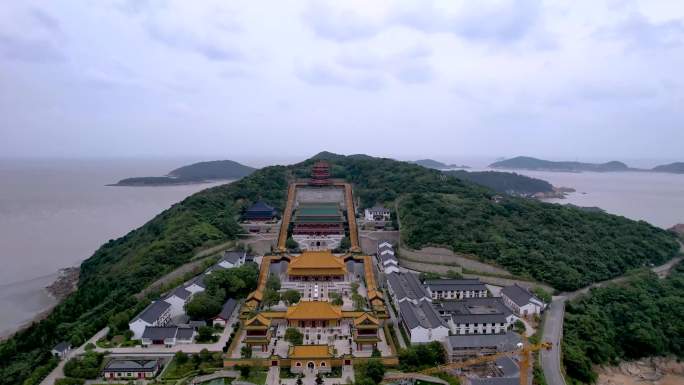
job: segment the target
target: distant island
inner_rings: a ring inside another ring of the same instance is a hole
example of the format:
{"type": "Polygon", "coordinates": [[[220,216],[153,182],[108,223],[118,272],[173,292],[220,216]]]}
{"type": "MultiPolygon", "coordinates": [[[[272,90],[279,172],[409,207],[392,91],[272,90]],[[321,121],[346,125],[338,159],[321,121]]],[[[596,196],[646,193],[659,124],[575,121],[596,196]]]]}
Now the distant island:
{"type": "Polygon", "coordinates": [[[548,198],[564,198],[567,193],[574,192],[574,189],[565,187],[556,187],[543,180],[527,176],[509,172],[490,171],[474,172],[470,172],[463,170],[454,170],[450,171],[444,171],[444,173],[491,189],[497,192],[515,196],[532,197],[541,199],[548,198]]]}
{"type": "Polygon", "coordinates": [[[652,171],[657,172],[673,173],[680,174],[684,174],[684,162],[676,162],[664,165],[660,165],[653,168],[652,171]]]}
{"type": "Polygon", "coordinates": [[[441,170],[450,169],[468,169],[471,167],[464,165],[457,165],[453,164],[449,165],[432,159],[421,159],[423,160],[418,160],[410,162],[411,163],[423,166],[423,167],[441,170]]]}
{"type": "Polygon", "coordinates": [[[572,161],[551,161],[539,159],[531,157],[521,156],[495,162],[489,165],[490,168],[499,169],[511,169],[528,170],[549,171],[572,172],[592,171],[595,172],[606,172],[625,171],[636,170],[631,168],[624,163],[617,161],[613,161],[598,164],[594,163],[588,163],[572,161]]]}
{"type": "Polygon", "coordinates": [[[205,182],[215,180],[221,180],[238,179],[253,173],[256,169],[231,160],[214,161],[200,162],[178,168],[172,171],[167,176],[135,177],[123,179],[110,186],[152,186],[179,185],[205,182]]]}

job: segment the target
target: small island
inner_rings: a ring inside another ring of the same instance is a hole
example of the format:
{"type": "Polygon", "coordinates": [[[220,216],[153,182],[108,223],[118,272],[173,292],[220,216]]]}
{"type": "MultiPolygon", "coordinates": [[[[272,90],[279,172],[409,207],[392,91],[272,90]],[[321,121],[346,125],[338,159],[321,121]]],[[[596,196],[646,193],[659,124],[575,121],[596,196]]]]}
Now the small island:
{"type": "Polygon", "coordinates": [[[684,174],[684,162],[676,162],[664,165],[660,165],[653,168],[652,171],[657,172],[671,173],[680,174],[684,174]]]}
{"type": "Polygon", "coordinates": [[[411,163],[419,165],[428,168],[436,169],[440,170],[453,169],[469,169],[470,167],[466,165],[447,164],[431,159],[422,159],[414,161],[410,162],[411,163]]]}
{"type": "Polygon", "coordinates": [[[495,162],[489,165],[490,168],[499,169],[511,169],[526,170],[543,171],[566,172],[580,172],[584,171],[599,172],[633,171],[634,170],[622,162],[616,161],[612,161],[604,163],[588,163],[572,161],[551,161],[539,159],[531,157],[521,156],[495,162]]]}
{"type": "Polygon", "coordinates": [[[196,183],[204,183],[209,181],[238,179],[251,174],[256,169],[231,160],[220,160],[195,163],[175,169],[165,176],[135,177],[122,179],[115,184],[109,186],[157,186],[180,185],[196,183]]]}

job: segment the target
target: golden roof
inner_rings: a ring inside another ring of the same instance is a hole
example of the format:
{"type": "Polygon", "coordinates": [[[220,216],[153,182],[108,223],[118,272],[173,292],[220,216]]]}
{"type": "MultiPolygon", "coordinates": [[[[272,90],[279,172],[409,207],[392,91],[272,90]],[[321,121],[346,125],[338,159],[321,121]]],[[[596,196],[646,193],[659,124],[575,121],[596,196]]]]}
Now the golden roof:
{"type": "Polygon", "coordinates": [[[306,251],[299,255],[293,257],[288,267],[288,274],[307,275],[323,274],[330,275],[341,275],[346,274],[347,271],[345,263],[341,257],[334,256],[330,250],[325,251],[306,251]]]}
{"type": "Polygon", "coordinates": [[[288,357],[291,358],[328,358],[332,357],[331,347],[327,345],[294,345],[289,348],[288,357]]]}
{"type": "Polygon", "coordinates": [[[355,319],[354,320],[354,325],[357,326],[365,322],[365,321],[369,321],[371,323],[377,325],[375,326],[379,325],[379,320],[376,318],[372,316],[367,313],[364,313],[363,315],[355,319]]]}
{"type": "Polygon", "coordinates": [[[338,319],[342,318],[342,312],[340,308],[332,305],[328,302],[324,301],[302,301],[295,305],[288,307],[286,314],[286,319],[299,320],[325,320],[338,319]]]}
{"type": "Polygon", "coordinates": [[[271,322],[271,320],[267,318],[260,314],[257,314],[256,316],[250,319],[245,322],[245,327],[249,328],[254,327],[266,327],[270,326],[271,322]]]}

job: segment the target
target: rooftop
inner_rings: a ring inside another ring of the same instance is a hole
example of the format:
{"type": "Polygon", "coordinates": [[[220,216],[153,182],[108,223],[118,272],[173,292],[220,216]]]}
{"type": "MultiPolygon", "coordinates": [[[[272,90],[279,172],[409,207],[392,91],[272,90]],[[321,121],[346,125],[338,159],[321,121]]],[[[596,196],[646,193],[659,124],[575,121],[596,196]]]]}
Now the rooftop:
{"type": "Polygon", "coordinates": [[[455,323],[505,323],[507,317],[513,313],[504,304],[501,298],[497,297],[486,297],[484,298],[467,298],[456,301],[441,301],[437,307],[438,312],[443,315],[450,315],[455,323]]]}
{"type": "Polygon", "coordinates": [[[191,295],[192,293],[181,286],[182,287],[178,287],[171,292],[167,297],[168,298],[174,296],[178,297],[184,300],[188,299],[191,295]]]}
{"type": "Polygon", "coordinates": [[[139,315],[134,318],[132,322],[133,322],[139,319],[147,323],[151,324],[158,320],[163,313],[170,308],[170,304],[164,301],[155,301],[146,307],[139,315]]]}
{"type": "Polygon", "coordinates": [[[511,286],[507,286],[502,289],[501,294],[507,297],[517,304],[518,306],[522,306],[527,304],[533,299],[539,302],[543,302],[532,294],[525,288],[517,284],[511,286]]]}
{"type": "Polygon", "coordinates": [[[223,255],[221,259],[221,261],[226,261],[234,265],[234,264],[238,263],[241,259],[245,259],[246,257],[246,252],[244,251],[226,251],[223,255]]]}
{"type": "Polygon", "coordinates": [[[288,307],[286,314],[286,319],[303,320],[323,320],[338,319],[342,318],[342,312],[340,308],[332,305],[326,301],[302,301],[295,305],[288,307]]]}
{"type": "Polygon", "coordinates": [[[331,251],[328,250],[324,251],[306,251],[297,256],[293,257],[288,267],[288,274],[309,275],[326,273],[324,274],[337,274],[342,275],[347,273],[346,265],[341,257],[334,256],[331,251]]]}
{"type": "Polygon", "coordinates": [[[405,298],[413,300],[419,300],[422,298],[431,298],[425,288],[420,282],[417,274],[409,273],[389,273],[387,277],[388,282],[397,300],[400,300],[405,298]]]}
{"type": "Polygon", "coordinates": [[[233,313],[235,309],[237,306],[237,302],[236,300],[231,298],[226,301],[223,306],[221,311],[217,316],[216,318],[220,318],[226,320],[228,320],[233,313]]]}
{"type": "Polygon", "coordinates": [[[511,351],[517,349],[517,344],[521,342],[521,337],[517,334],[511,331],[509,331],[503,334],[481,334],[455,335],[447,337],[448,344],[453,348],[480,348],[484,347],[495,348],[499,351],[511,351]]]}
{"type": "Polygon", "coordinates": [[[109,361],[103,370],[103,371],[107,372],[112,371],[156,371],[158,367],[158,360],[154,359],[114,359],[109,361]]]}
{"type": "Polygon", "coordinates": [[[332,357],[331,347],[327,345],[294,345],[289,348],[288,357],[291,358],[327,358],[332,357]]]}
{"type": "Polygon", "coordinates": [[[434,308],[430,302],[425,301],[421,301],[419,306],[407,301],[399,303],[400,310],[399,308],[400,315],[410,330],[416,327],[422,327],[428,329],[433,329],[441,326],[446,327],[445,323],[434,308]]]}
{"type": "Polygon", "coordinates": [[[271,213],[274,209],[275,208],[262,201],[258,201],[252,205],[247,209],[247,212],[267,211],[271,211],[271,213]]]}
{"type": "Polygon", "coordinates": [[[425,285],[432,291],[477,291],[486,290],[486,285],[478,279],[437,279],[433,280],[426,280],[425,285]]]}

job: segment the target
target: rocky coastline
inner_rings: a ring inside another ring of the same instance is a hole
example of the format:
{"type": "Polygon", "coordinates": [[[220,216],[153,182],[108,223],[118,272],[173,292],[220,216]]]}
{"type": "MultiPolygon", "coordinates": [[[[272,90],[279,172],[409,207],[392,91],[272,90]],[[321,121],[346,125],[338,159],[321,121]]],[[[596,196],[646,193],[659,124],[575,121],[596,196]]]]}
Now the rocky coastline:
{"type": "Polygon", "coordinates": [[[533,197],[537,199],[562,199],[566,198],[567,194],[576,192],[575,188],[565,187],[559,187],[553,186],[553,190],[545,192],[539,192],[534,194],[533,197]]]}
{"type": "Polygon", "coordinates": [[[59,276],[53,283],[46,287],[47,292],[58,300],[60,301],[76,290],[80,273],[80,267],[68,267],[59,270],[59,276]]]}

